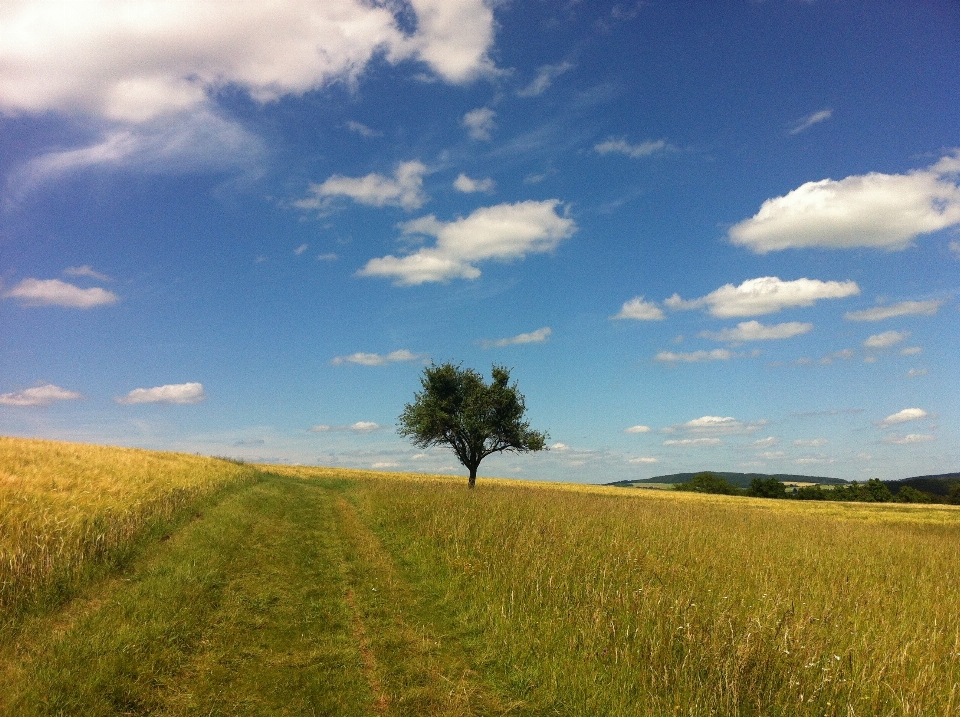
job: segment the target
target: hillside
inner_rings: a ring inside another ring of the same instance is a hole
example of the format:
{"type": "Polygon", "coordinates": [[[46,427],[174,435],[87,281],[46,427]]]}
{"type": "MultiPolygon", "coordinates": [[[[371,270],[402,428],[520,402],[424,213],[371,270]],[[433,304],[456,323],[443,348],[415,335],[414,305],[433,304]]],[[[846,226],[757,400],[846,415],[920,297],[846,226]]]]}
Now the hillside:
{"type": "MultiPolygon", "coordinates": [[[[733,485],[742,488],[748,488],[753,478],[774,478],[785,483],[814,483],[822,485],[835,485],[848,483],[844,480],[830,477],[784,474],[773,474],[726,472],[711,471],[733,485]]],[[[697,473],[691,472],[665,475],[639,480],[628,480],[609,483],[603,485],[626,487],[641,486],[645,484],[675,484],[689,481],[697,473]]]]}
{"type": "Polygon", "coordinates": [[[960,484],[960,473],[950,473],[946,474],[913,477],[892,481],[885,481],[884,483],[892,493],[897,494],[901,487],[908,486],[917,490],[936,496],[944,497],[949,495],[953,487],[960,484]]]}

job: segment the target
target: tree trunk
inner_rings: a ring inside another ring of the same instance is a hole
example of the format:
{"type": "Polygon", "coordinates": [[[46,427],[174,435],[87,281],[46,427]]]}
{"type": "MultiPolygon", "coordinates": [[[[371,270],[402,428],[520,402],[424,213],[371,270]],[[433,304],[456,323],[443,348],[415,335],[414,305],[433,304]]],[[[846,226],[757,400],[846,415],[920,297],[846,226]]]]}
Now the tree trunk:
{"type": "Polygon", "coordinates": [[[473,467],[469,468],[469,472],[470,470],[468,484],[469,489],[474,489],[475,487],[477,475],[477,467],[473,467]]]}

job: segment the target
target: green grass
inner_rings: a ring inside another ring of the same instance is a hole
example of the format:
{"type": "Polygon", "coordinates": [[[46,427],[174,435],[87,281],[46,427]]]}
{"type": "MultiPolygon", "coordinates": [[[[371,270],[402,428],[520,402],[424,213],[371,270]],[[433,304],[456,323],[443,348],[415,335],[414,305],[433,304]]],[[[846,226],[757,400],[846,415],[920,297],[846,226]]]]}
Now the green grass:
{"type": "Polygon", "coordinates": [[[945,506],[820,504],[484,480],[467,492],[464,479],[289,467],[261,467],[260,478],[198,496],[167,539],[144,539],[127,563],[87,577],[69,602],[21,613],[0,636],[0,713],[15,715],[509,715],[937,716],[960,714],[960,509],[945,506]]]}

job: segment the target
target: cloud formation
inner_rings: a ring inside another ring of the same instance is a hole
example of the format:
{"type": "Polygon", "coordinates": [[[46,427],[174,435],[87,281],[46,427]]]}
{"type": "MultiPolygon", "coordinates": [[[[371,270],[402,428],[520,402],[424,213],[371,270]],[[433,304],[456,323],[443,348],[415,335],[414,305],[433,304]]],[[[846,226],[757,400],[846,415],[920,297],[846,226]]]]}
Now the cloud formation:
{"type": "Polygon", "coordinates": [[[380,355],[375,353],[366,353],[360,352],[347,356],[338,356],[331,360],[332,365],[340,365],[348,363],[366,366],[380,366],[392,363],[397,363],[423,360],[424,356],[420,354],[415,354],[405,349],[401,349],[384,355],[380,355]]]}
{"type": "Polygon", "coordinates": [[[680,432],[697,435],[750,435],[769,423],[765,419],[751,422],[744,422],[732,417],[727,417],[707,415],[681,424],[676,424],[662,430],[668,433],[680,432]]]}
{"type": "Polygon", "coordinates": [[[691,352],[678,352],[662,351],[656,354],[655,360],[667,363],[693,363],[720,360],[729,360],[737,355],[726,349],[714,349],[710,351],[702,350],[691,352]]]}
{"type": "Polygon", "coordinates": [[[404,234],[433,236],[437,238],[436,246],[422,248],[410,255],[399,257],[391,255],[372,259],[358,272],[358,276],[393,278],[395,285],[406,286],[432,282],[444,282],[454,278],[475,279],[482,273],[474,264],[487,260],[505,261],[523,258],[526,254],[550,252],[564,239],[576,232],[574,220],[556,214],[559,199],[541,201],[526,201],[480,208],[466,217],[449,222],[439,221],[432,215],[404,223],[402,227],[404,234]]]}
{"type": "Polygon", "coordinates": [[[841,180],[826,179],[805,184],[783,196],[766,200],[756,215],[731,227],[728,235],[733,244],[746,247],[759,254],[791,248],[808,248],[813,247],[839,249],[867,247],[898,251],[911,246],[917,237],[960,224],[960,188],[955,179],[960,169],[960,153],[945,157],[927,169],[892,175],[877,173],[851,176],[841,180]]]}
{"type": "Polygon", "coordinates": [[[631,427],[626,428],[623,432],[627,434],[640,434],[647,433],[651,432],[651,428],[645,425],[636,425],[631,427]]]}
{"type": "Polygon", "coordinates": [[[624,303],[619,313],[611,317],[611,319],[630,319],[646,321],[656,321],[665,319],[664,312],[653,302],[645,301],[643,296],[638,296],[624,303]]]}
{"type": "Polygon", "coordinates": [[[490,192],[494,190],[496,185],[493,179],[487,178],[476,180],[472,179],[463,173],[461,173],[454,182],[454,188],[463,193],[490,192]]]}
{"type": "Polygon", "coordinates": [[[69,267],[63,270],[63,274],[69,276],[78,276],[90,278],[100,281],[108,282],[112,281],[112,278],[96,271],[89,265],[83,265],[78,267],[69,267]]]}
{"type": "Polygon", "coordinates": [[[552,333],[551,327],[544,327],[532,332],[526,333],[522,333],[513,337],[493,340],[484,340],[480,342],[483,348],[501,347],[534,343],[542,343],[546,341],[552,333]]]}
{"type": "Polygon", "coordinates": [[[887,348],[903,341],[910,336],[910,331],[895,331],[891,330],[883,333],[872,335],[863,342],[863,345],[868,348],[887,348]]]}
{"type": "Polygon", "coordinates": [[[796,135],[814,125],[830,119],[833,113],[832,109],[827,108],[813,113],[800,119],[789,132],[790,135],[796,135]]]}
{"type": "Polygon", "coordinates": [[[99,287],[84,289],[57,279],[44,280],[29,278],[23,280],[2,294],[2,298],[12,298],[18,300],[23,306],[32,307],[55,306],[71,308],[89,309],[94,307],[111,305],[119,301],[119,297],[114,293],[99,287]]]}
{"type": "Polygon", "coordinates": [[[626,155],[631,158],[638,158],[647,157],[671,148],[665,140],[647,140],[638,144],[631,144],[624,138],[617,139],[611,138],[603,142],[599,143],[594,146],[594,150],[602,155],[614,153],[626,155]]]}
{"type": "Polygon", "coordinates": [[[362,434],[375,432],[385,427],[370,421],[360,421],[349,425],[333,426],[322,424],[313,426],[307,430],[313,433],[340,432],[349,432],[362,434]]]}
{"type": "Polygon", "coordinates": [[[167,385],[150,388],[139,388],[133,390],[124,396],[115,398],[115,402],[121,405],[129,405],[153,403],[188,404],[195,404],[204,401],[206,397],[202,383],[196,382],[167,385]]]}
{"type": "Polygon", "coordinates": [[[928,301],[905,301],[886,306],[878,306],[870,309],[848,312],[844,316],[845,320],[856,321],[879,321],[902,316],[915,315],[923,315],[928,316],[936,314],[943,302],[936,300],[928,301]]]}
{"type": "Polygon", "coordinates": [[[310,185],[309,192],[312,196],[295,202],[295,206],[304,209],[323,209],[328,206],[331,199],[338,196],[345,196],[361,204],[378,207],[389,206],[398,206],[410,211],[421,207],[430,198],[422,191],[423,177],[428,171],[427,166],[416,160],[399,163],[391,178],[376,172],[356,178],[333,175],[322,183],[310,185]]]}
{"type": "Polygon", "coordinates": [[[651,464],[659,462],[657,458],[654,457],[644,456],[633,458],[628,460],[628,463],[633,464],[651,464]]]}
{"type": "Polygon", "coordinates": [[[930,434],[909,434],[904,436],[896,435],[889,435],[883,438],[883,442],[899,445],[911,445],[935,441],[935,436],[930,434]]]}
{"type": "Polygon", "coordinates": [[[470,137],[477,140],[488,141],[492,139],[492,132],[495,127],[494,118],[497,112],[487,107],[481,107],[467,112],[462,119],[462,124],[467,130],[470,137]]]}
{"type": "Polygon", "coordinates": [[[722,440],[718,438],[697,438],[695,439],[668,439],[663,442],[663,446],[688,447],[710,447],[722,445],[722,440]]]}
{"type": "Polygon", "coordinates": [[[676,310],[706,308],[711,315],[721,318],[761,315],[780,312],[783,308],[808,307],[823,299],[843,298],[859,294],[861,290],[854,281],[825,281],[803,278],[786,282],[777,277],[760,277],[745,281],[740,285],[727,284],[705,296],[694,300],[685,300],[675,294],[663,302],[667,307],[676,310]]]}
{"type": "Polygon", "coordinates": [[[885,428],[916,420],[924,419],[929,415],[925,410],[918,408],[908,408],[900,411],[885,418],[876,424],[880,427],[885,428]]]}
{"type": "Polygon", "coordinates": [[[698,336],[719,341],[735,343],[766,340],[777,340],[790,338],[810,332],[813,328],[813,323],[789,322],[772,325],[766,325],[755,320],[747,322],[741,322],[734,328],[725,328],[718,332],[702,331],[698,336]]]}
{"type": "Polygon", "coordinates": [[[45,383],[37,386],[16,392],[0,394],[0,405],[20,407],[43,407],[48,406],[58,401],[75,400],[83,398],[81,393],[62,388],[49,383],[45,383]]]}
{"type": "Polygon", "coordinates": [[[548,89],[556,78],[573,68],[574,64],[566,61],[553,65],[545,65],[538,68],[535,78],[525,87],[515,93],[520,97],[532,97],[540,95],[548,89]]]}
{"type": "Polygon", "coordinates": [[[222,87],[239,87],[261,104],[314,90],[336,80],[355,82],[376,55],[394,64],[406,60],[422,61],[447,82],[462,83],[493,69],[487,53],[494,36],[492,9],[482,0],[413,0],[408,4],[374,4],[356,0],[277,0],[268,4],[251,0],[170,0],[160,4],[143,0],[90,0],[80,5],[60,0],[9,0],[0,11],[0,110],[6,114],[79,113],[133,124],[203,106],[222,87]],[[413,11],[413,32],[402,31],[399,14],[413,11]]]}

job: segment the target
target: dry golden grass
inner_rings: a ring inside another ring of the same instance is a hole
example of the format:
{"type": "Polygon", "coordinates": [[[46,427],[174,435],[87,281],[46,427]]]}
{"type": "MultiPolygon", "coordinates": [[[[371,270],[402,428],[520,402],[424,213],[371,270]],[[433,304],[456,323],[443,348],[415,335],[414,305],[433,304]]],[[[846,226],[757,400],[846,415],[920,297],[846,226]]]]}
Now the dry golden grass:
{"type": "Polygon", "coordinates": [[[225,461],[198,456],[27,439],[0,437],[0,608],[9,612],[45,591],[62,592],[69,589],[86,569],[122,554],[149,525],[171,518],[194,500],[226,484],[253,477],[255,469],[225,461]]]}

